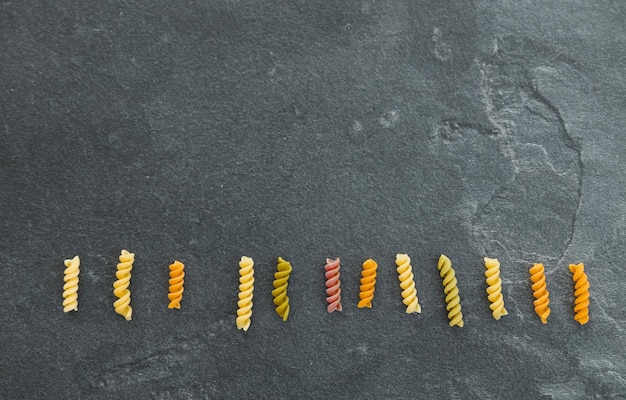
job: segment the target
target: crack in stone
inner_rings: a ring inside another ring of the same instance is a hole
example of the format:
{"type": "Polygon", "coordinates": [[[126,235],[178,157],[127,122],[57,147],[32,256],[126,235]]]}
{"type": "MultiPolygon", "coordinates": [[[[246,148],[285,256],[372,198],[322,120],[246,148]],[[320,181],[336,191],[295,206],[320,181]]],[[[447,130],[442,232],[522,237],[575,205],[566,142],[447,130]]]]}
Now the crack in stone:
{"type": "Polygon", "coordinates": [[[536,143],[517,143],[518,146],[523,147],[536,148],[538,149],[544,154],[545,158],[544,163],[550,167],[550,168],[556,175],[561,176],[566,176],[568,172],[559,172],[554,165],[550,161],[549,154],[543,145],[536,143]]]}
{"type": "Polygon", "coordinates": [[[582,138],[578,143],[569,131],[559,109],[548,99],[541,93],[534,84],[532,94],[535,99],[543,104],[554,113],[557,118],[557,121],[564,133],[565,139],[565,145],[576,152],[579,171],[577,196],[578,194],[578,199],[575,211],[572,217],[572,225],[570,234],[565,244],[565,248],[556,266],[561,265],[561,264],[571,246],[575,234],[577,218],[582,202],[582,193],[584,166],[582,158],[582,138]]]}
{"type": "Polygon", "coordinates": [[[537,116],[546,122],[550,123],[555,122],[553,121],[555,120],[551,119],[542,113],[540,111],[536,110],[527,104],[524,108],[532,114],[537,116]]]}
{"type": "MultiPolygon", "coordinates": [[[[560,176],[565,176],[569,172],[559,172],[555,166],[550,161],[547,150],[541,144],[527,143],[519,143],[512,132],[514,122],[499,117],[499,111],[493,101],[493,90],[491,86],[489,65],[481,62],[478,66],[480,74],[480,89],[482,96],[482,100],[487,118],[501,138],[500,143],[502,153],[511,163],[513,172],[507,183],[500,185],[492,192],[484,206],[478,208],[474,215],[475,219],[480,210],[485,210],[494,199],[505,186],[514,182],[520,172],[520,162],[517,156],[516,149],[525,146],[537,148],[546,156],[544,161],[553,172],[560,176]]],[[[557,123],[561,129],[565,146],[575,151],[577,160],[578,169],[577,202],[571,220],[571,227],[567,239],[564,243],[564,250],[558,258],[557,266],[562,264],[573,242],[576,229],[577,218],[581,208],[584,165],[582,158],[582,139],[577,140],[569,130],[561,112],[556,105],[543,95],[537,87],[535,82],[531,80],[531,85],[524,90],[527,94],[527,100],[533,99],[545,107],[553,114],[552,118],[526,104],[524,109],[550,123],[557,123]]]]}
{"type": "Polygon", "coordinates": [[[466,122],[453,119],[445,119],[438,122],[435,126],[434,133],[428,137],[432,140],[439,137],[443,139],[444,143],[449,144],[467,137],[467,135],[471,133],[488,137],[496,136],[498,133],[497,129],[491,128],[479,123],[466,122]]]}
{"type": "Polygon", "coordinates": [[[490,89],[489,78],[487,72],[486,64],[483,63],[479,68],[481,75],[480,87],[481,91],[486,114],[488,119],[496,129],[500,133],[505,136],[508,136],[508,128],[501,123],[506,121],[500,121],[495,118],[495,107],[492,100],[491,87],[490,89]]]}
{"type": "Polygon", "coordinates": [[[492,89],[490,86],[489,78],[487,68],[487,64],[483,63],[478,66],[481,75],[480,84],[480,89],[482,96],[483,103],[485,106],[485,112],[490,123],[494,126],[494,130],[503,137],[501,152],[506,158],[510,160],[514,171],[513,175],[509,182],[513,182],[516,178],[520,171],[519,161],[514,148],[515,143],[511,143],[512,137],[510,134],[512,121],[496,117],[496,107],[493,102],[492,97],[492,89]]]}
{"type": "Polygon", "coordinates": [[[156,350],[144,355],[127,356],[120,360],[105,365],[100,376],[92,382],[92,386],[96,387],[105,388],[119,387],[139,382],[145,382],[160,379],[167,379],[174,376],[173,370],[179,365],[189,359],[189,353],[190,345],[183,343],[156,350]]]}

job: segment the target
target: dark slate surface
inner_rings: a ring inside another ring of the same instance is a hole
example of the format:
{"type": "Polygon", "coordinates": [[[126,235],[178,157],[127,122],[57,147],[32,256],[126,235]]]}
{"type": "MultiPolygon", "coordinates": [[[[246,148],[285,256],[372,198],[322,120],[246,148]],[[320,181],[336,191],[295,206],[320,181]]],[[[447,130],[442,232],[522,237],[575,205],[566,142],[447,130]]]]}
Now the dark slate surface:
{"type": "Polygon", "coordinates": [[[558,399],[626,398],[626,373],[623,300],[626,181],[625,5],[615,1],[503,1],[335,2],[215,1],[68,1],[16,1],[0,3],[0,288],[4,300],[0,336],[0,399],[68,398],[75,399],[331,398],[558,399]],[[257,280],[252,328],[246,333],[236,330],[237,262],[242,254],[255,258],[257,280]],[[457,269],[466,327],[449,329],[435,260],[444,251],[457,269]],[[121,248],[137,253],[132,282],[133,321],[127,322],[113,311],[112,281],[121,248]],[[293,261],[291,318],[284,324],[274,312],[269,289],[278,255],[293,261]],[[501,259],[505,299],[510,315],[497,322],[490,318],[481,259],[486,255],[501,259]],[[572,318],[572,285],[567,263],[586,263],[592,290],[591,322],[582,328],[572,318]],[[397,251],[412,256],[423,313],[404,315],[394,264],[397,251]],[[548,326],[542,326],[533,311],[527,269],[534,262],[546,263],[553,306],[548,326]],[[323,265],[327,256],[343,257],[344,313],[325,313],[323,265]],[[77,254],[82,258],[79,313],[64,315],[61,306],[63,259],[77,254]],[[373,310],[356,310],[360,263],[370,256],[380,262],[379,278],[373,310]],[[188,266],[183,309],[167,310],[167,265],[176,258],[188,266]]]}

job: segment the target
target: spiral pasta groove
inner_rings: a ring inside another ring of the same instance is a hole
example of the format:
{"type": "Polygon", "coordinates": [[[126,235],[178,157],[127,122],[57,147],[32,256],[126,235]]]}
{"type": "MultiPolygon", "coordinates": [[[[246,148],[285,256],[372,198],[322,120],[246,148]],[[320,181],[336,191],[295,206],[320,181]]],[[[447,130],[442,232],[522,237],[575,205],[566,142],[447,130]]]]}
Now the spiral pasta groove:
{"type": "Polygon", "coordinates": [[[490,304],[490,308],[492,311],[492,315],[495,320],[499,320],[503,316],[508,315],[508,313],[504,306],[504,299],[502,293],[502,284],[500,274],[500,263],[497,259],[493,259],[485,257],[484,261],[486,269],[485,274],[486,278],[486,282],[488,286],[486,290],[490,304]]]}
{"type": "Polygon", "coordinates": [[[239,265],[240,280],[238,299],[238,308],[237,312],[236,325],[238,329],[246,331],[249,329],[251,323],[252,309],[253,305],[254,277],[254,261],[250,257],[242,256],[239,265]]]}
{"type": "Polygon", "coordinates": [[[442,254],[439,259],[438,264],[438,268],[440,272],[440,275],[443,280],[444,294],[446,295],[445,300],[447,304],[446,309],[448,311],[449,325],[454,326],[463,327],[464,325],[460,301],[459,291],[454,269],[452,268],[452,264],[449,258],[442,254]]]}
{"type": "Polygon", "coordinates": [[[276,313],[285,321],[287,321],[290,310],[289,296],[287,296],[288,282],[292,269],[290,262],[286,261],[282,257],[278,257],[277,262],[277,273],[275,271],[273,285],[274,289],[272,291],[273,301],[276,307],[276,313]]]}
{"type": "Polygon", "coordinates": [[[169,274],[170,278],[168,282],[169,284],[169,289],[168,298],[170,301],[168,305],[169,310],[174,308],[180,309],[183,296],[184,288],[184,279],[185,275],[184,268],[184,264],[179,261],[173,261],[175,262],[169,265],[169,274]]]}
{"type": "Polygon", "coordinates": [[[547,289],[545,270],[543,264],[539,263],[535,263],[529,270],[530,275],[530,279],[532,283],[531,288],[535,299],[533,303],[534,305],[535,313],[539,316],[542,323],[546,324],[551,311],[549,307],[550,300],[549,299],[549,292],[547,289]]]}
{"type": "Polygon", "coordinates": [[[374,260],[368,259],[363,263],[362,267],[360,283],[360,290],[359,297],[360,299],[357,306],[359,308],[372,308],[372,303],[374,296],[376,282],[377,270],[378,265],[374,260]]]}
{"type": "Polygon", "coordinates": [[[325,266],[326,290],[327,296],[326,300],[328,304],[326,312],[331,313],[335,311],[342,311],[340,279],[340,260],[338,256],[335,260],[327,257],[325,266]]]}
{"type": "Polygon", "coordinates": [[[570,264],[569,267],[574,284],[574,294],[575,298],[574,305],[574,319],[582,325],[583,325],[589,322],[589,297],[590,295],[589,290],[590,286],[587,275],[584,271],[584,266],[582,262],[578,264],[570,264]]]}
{"type": "Polygon", "coordinates": [[[64,260],[65,269],[64,272],[64,281],[62,298],[64,298],[63,303],[63,312],[67,313],[71,311],[78,311],[78,292],[79,284],[80,264],[80,260],[78,256],[76,256],[72,259],[68,259],[64,260]]]}
{"type": "Polygon", "coordinates": [[[114,290],[114,294],[118,299],[113,303],[116,313],[124,316],[127,321],[132,320],[131,294],[129,288],[134,259],[134,253],[131,253],[126,250],[122,250],[118,260],[120,261],[117,265],[116,278],[118,279],[113,283],[114,290]]]}
{"type": "Polygon", "coordinates": [[[412,269],[410,257],[406,254],[396,254],[396,261],[398,277],[402,291],[403,304],[406,306],[406,313],[421,313],[421,307],[418,301],[417,292],[412,269]]]}

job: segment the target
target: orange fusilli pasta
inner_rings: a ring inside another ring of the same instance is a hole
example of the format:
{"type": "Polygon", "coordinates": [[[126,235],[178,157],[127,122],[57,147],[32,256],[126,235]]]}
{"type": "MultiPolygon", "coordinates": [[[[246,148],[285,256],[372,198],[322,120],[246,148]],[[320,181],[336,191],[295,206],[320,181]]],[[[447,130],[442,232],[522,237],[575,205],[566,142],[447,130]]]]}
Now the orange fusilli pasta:
{"type": "Polygon", "coordinates": [[[170,278],[168,284],[169,282],[169,289],[168,298],[170,301],[168,308],[171,309],[173,308],[180,309],[184,290],[184,278],[185,274],[184,269],[184,264],[179,261],[174,261],[174,263],[169,265],[169,274],[170,278]]]}
{"type": "Polygon", "coordinates": [[[551,311],[549,307],[550,300],[549,299],[549,293],[547,289],[545,272],[543,264],[539,263],[535,263],[529,270],[530,275],[530,279],[532,283],[531,287],[533,291],[533,295],[535,298],[534,303],[535,312],[540,318],[542,323],[546,324],[551,311]]]}
{"type": "Polygon", "coordinates": [[[590,297],[589,289],[590,285],[586,274],[584,271],[584,266],[582,262],[578,264],[570,264],[569,266],[575,286],[575,294],[574,310],[575,314],[574,319],[582,325],[583,325],[589,322],[589,295],[590,297]]]}
{"type": "Polygon", "coordinates": [[[357,306],[359,308],[365,308],[363,307],[371,308],[374,296],[376,280],[377,270],[377,264],[373,259],[368,259],[363,263],[362,267],[360,283],[361,283],[359,297],[360,299],[357,306]]]}

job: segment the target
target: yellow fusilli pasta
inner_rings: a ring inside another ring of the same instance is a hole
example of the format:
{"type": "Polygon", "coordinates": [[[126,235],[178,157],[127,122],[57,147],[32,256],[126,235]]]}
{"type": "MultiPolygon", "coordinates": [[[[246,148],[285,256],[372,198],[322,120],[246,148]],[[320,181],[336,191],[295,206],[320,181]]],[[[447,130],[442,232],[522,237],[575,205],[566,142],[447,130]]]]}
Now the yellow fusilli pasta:
{"type": "Polygon", "coordinates": [[[373,259],[368,259],[363,263],[362,267],[360,283],[361,283],[359,296],[360,300],[357,306],[359,308],[372,308],[372,303],[374,296],[376,282],[377,270],[377,264],[373,259]]]}
{"type": "Polygon", "coordinates": [[[412,268],[410,264],[411,260],[407,254],[397,254],[396,257],[397,270],[398,276],[402,290],[403,304],[407,306],[406,313],[421,313],[421,307],[418,302],[417,291],[415,285],[414,276],[412,272],[412,268]]]}
{"type": "Polygon", "coordinates": [[[272,291],[273,301],[276,307],[276,313],[285,321],[287,321],[290,310],[289,298],[287,295],[288,282],[292,268],[290,263],[281,257],[278,257],[277,264],[277,271],[274,275],[273,285],[274,289],[272,291]]]}
{"type": "Polygon", "coordinates": [[[113,283],[114,290],[114,294],[118,299],[113,304],[116,312],[124,317],[129,322],[132,318],[132,309],[130,305],[131,301],[131,294],[128,288],[129,288],[134,259],[134,253],[131,253],[126,250],[122,250],[118,260],[120,261],[117,265],[116,278],[118,279],[113,283]]]}
{"type": "Polygon", "coordinates": [[[78,292],[80,268],[80,260],[78,256],[76,256],[72,259],[66,259],[64,262],[65,267],[64,274],[63,299],[63,309],[64,313],[71,311],[78,311],[78,292]]]}
{"type": "Polygon", "coordinates": [[[179,261],[174,261],[174,263],[169,265],[169,274],[170,278],[168,282],[169,284],[169,289],[168,298],[170,301],[168,308],[171,309],[173,308],[180,309],[184,290],[184,278],[185,274],[184,269],[184,264],[179,261]]]}
{"type": "Polygon", "coordinates": [[[446,309],[448,311],[449,325],[454,326],[463,327],[464,324],[461,309],[460,299],[456,276],[450,260],[448,257],[442,254],[438,262],[438,268],[440,272],[440,275],[443,279],[444,294],[446,295],[445,300],[447,304],[446,309]]]}
{"type": "Polygon", "coordinates": [[[575,286],[575,301],[574,310],[575,314],[574,319],[582,325],[583,325],[589,322],[589,298],[590,294],[589,291],[590,285],[586,274],[584,271],[584,266],[582,262],[578,264],[570,264],[569,266],[575,286]]]}
{"type": "Polygon", "coordinates": [[[498,320],[503,316],[508,314],[508,313],[504,306],[504,301],[502,293],[502,284],[500,276],[500,263],[497,259],[493,259],[485,257],[484,261],[486,269],[485,274],[486,278],[486,282],[488,286],[486,290],[488,299],[490,302],[490,308],[492,311],[492,315],[494,319],[498,320]]]}
{"type": "Polygon", "coordinates": [[[240,281],[238,299],[238,306],[236,322],[237,328],[246,331],[250,328],[253,304],[254,278],[254,262],[250,257],[243,256],[239,264],[240,281]]]}

